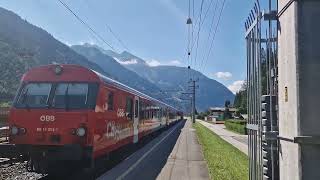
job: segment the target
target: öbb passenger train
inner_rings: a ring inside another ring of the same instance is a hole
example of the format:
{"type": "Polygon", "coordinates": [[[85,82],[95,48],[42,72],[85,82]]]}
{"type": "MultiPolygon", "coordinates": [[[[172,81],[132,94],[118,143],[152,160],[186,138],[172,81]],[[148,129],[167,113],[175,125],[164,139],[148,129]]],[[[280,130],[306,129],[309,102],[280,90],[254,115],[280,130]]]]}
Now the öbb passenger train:
{"type": "Polygon", "coordinates": [[[33,68],[22,77],[21,84],[14,101],[13,106],[10,111],[9,120],[10,133],[8,151],[14,149],[18,155],[22,155],[28,159],[27,170],[41,173],[49,173],[55,167],[67,162],[76,162],[84,167],[91,167],[94,160],[128,144],[136,143],[143,137],[153,132],[163,128],[178,120],[183,115],[178,110],[158,100],[144,94],[123,84],[104,76],[97,72],[77,65],[49,65],[33,68]]]}

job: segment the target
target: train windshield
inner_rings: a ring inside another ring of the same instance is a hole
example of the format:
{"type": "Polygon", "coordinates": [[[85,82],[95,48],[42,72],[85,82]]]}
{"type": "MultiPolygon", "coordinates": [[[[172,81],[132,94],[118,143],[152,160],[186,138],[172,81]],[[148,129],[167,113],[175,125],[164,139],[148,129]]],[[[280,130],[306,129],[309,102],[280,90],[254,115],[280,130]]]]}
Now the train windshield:
{"type": "Polygon", "coordinates": [[[22,90],[20,94],[20,96],[17,103],[18,105],[32,108],[39,107],[46,107],[48,103],[49,96],[51,88],[52,88],[52,84],[48,83],[30,83],[26,85],[25,85],[22,90]]]}
{"type": "Polygon", "coordinates": [[[66,109],[72,108],[70,109],[79,108],[85,108],[88,100],[88,84],[82,83],[59,83],[61,84],[57,84],[54,95],[52,103],[52,106],[56,108],[68,108],[66,109]]]}
{"type": "Polygon", "coordinates": [[[84,109],[88,108],[92,109],[95,107],[98,88],[98,83],[73,83],[65,82],[63,83],[31,83],[25,84],[22,88],[18,97],[15,104],[15,107],[22,108],[46,108],[67,109],[65,110],[74,109],[84,109]]]}

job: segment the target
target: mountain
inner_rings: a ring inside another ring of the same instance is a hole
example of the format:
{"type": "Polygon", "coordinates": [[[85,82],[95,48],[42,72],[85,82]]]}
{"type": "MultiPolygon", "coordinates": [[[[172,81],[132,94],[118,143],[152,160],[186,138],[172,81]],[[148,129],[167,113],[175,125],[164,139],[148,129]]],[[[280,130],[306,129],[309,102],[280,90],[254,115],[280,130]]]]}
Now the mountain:
{"type": "Polygon", "coordinates": [[[35,66],[55,63],[68,64],[78,64],[95,70],[103,74],[111,75],[106,73],[97,65],[89,61],[84,57],[78,54],[66,45],[55,39],[54,37],[44,30],[31,24],[24,20],[14,13],[0,7],[0,73],[0,96],[1,100],[12,100],[19,84],[19,81],[23,73],[35,66]]]}
{"type": "Polygon", "coordinates": [[[182,101],[187,97],[181,97],[181,92],[187,92],[189,84],[187,83],[191,75],[199,79],[198,83],[199,87],[196,92],[196,103],[197,109],[201,111],[205,110],[209,107],[216,106],[224,106],[225,101],[229,100],[232,102],[234,98],[234,94],[227,88],[222,84],[214,80],[207,77],[201,73],[197,71],[183,67],[171,66],[158,66],[152,67],[147,65],[146,61],[126,51],[119,54],[110,50],[102,50],[103,53],[114,58],[119,62],[125,67],[135,72],[147,80],[161,88],[163,92],[167,92],[175,101],[181,103],[186,101],[182,101]]]}
{"type": "Polygon", "coordinates": [[[208,78],[199,72],[182,67],[168,66],[149,67],[145,60],[126,51],[119,53],[114,52],[110,50],[105,50],[95,45],[86,44],[81,46],[74,46],[71,48],[57,40],[46,31],[29,23],[10,11],[0,8],[0,97],[0,101],[11,101],[19,85],[19,81],[23,73],[32,67],[42,65],[55,63],[68,64],[78,64],[90,68],[117,80],[134,88],[170,104],[185,109],[189,106],[189,101],[185,101],[182,92],[187,92],[189,86],[187,82],[191,74],[199,78],[199,88],[197,92],[196,104],[199,112],[211,106],[223,106],[225,100],[233,101],[234,96],[226,87],[214,80],[208,78]]]}
{"type": "Polygon", "coordinates": [[[129,86],[147,94],[156,98],[160,98],[160,99],[164,96],[160,94],[160,90],[157,86],[141,77],[139,75],[132,71],[124,67],[118,62],[113,58],[105,54],[96,46],[92,46],[88,44],[83,44],[85,45],[77,45],[71,46],[72,49],[78,53],[84,56],[89,60],[94,63],[99,65],[103,70],[103,71],[107,72],[112,75],[115,79],[129,86]]]}

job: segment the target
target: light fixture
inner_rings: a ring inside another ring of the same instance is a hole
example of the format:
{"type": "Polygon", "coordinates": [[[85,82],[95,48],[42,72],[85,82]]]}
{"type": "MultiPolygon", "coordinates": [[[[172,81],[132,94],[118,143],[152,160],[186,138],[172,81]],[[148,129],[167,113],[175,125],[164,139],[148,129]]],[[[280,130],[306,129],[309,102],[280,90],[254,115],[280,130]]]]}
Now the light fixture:
{"type": "Polygon", "coordinates": [[[82,127],[81,127],[77,129],[76,132],[77,136],[82,137],[86,134],[86,129],[82,127]]]}
{"type": "Polygon", "coordinates": [[[193,23],[192,22],[192,21],[190,17],[187,19],[186,25],[187,23],[188,25],[193,23]]]}
{"type": "Polygon", "coordinates": [[[13,135],[17,135],[19,131],[19,130],[16,126],[12,126],[10,129],[11,134],[13,135]]]}

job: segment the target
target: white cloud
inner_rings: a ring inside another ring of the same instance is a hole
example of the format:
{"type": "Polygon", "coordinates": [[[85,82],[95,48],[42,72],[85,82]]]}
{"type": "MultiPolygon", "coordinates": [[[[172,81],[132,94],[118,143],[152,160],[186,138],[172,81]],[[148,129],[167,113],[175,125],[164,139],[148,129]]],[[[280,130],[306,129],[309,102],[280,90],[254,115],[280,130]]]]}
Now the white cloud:
{"type": "Polygon", "coordinates": [[[237,80],[239,81],[234,81],[230,86],[229,84],[228,89],[234,93],[235,94],[240,90],[245,81],[241,80],[237,80]]]}
{"type": "Polygon", "coordinates": [[[181,62],[177,60],[172,60],[174,61],[170,61],[169,64],[170,66],[170,64],[173,65],[181,65],[182,63],[181,62]]]}
{"type": "Polygon", "coordinates": [[[182,64],[179,60],[174,60],[170,61],[167,63],[161,63],[160,61],[153,59],[150,60],[145,62],[148,64],[148,65],[152,67],[157,66],[162,66],[169,65],[178,66],[182,64]]]}
{"type": "Polygon", "coordinates": [[[232,73],[228,72],[218,72],[213,75],[218,78],[220,79],[227,80],[228,80],[232,77],[232,73]]]}
{"type": "Polygon", "coordinates": [[[122,61],[115,57],[113,57],[117,62],[124,65],[137,64],[138,63],[137,59],[133,59],[126,61],[122,61]]]}
{"type": "Polygon", "coordinates": [[[145,62],[147,63],[147,64],[152,67],[161,65],[162,64],[158,61],[153,59],[145,62]]]}

